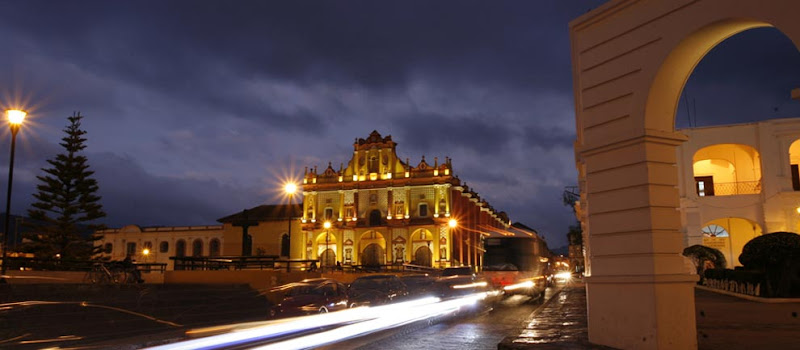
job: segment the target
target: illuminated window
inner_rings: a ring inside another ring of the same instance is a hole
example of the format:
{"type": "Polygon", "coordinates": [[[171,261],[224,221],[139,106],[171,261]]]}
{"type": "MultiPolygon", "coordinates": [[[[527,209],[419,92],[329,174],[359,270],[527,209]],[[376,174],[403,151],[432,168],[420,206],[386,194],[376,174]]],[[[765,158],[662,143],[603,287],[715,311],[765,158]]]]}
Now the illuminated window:
{"type": "Polygon", "coordinates": [[[706,237],[729,237],[729,233],[721,226],[713,224],[712,224],[702,228],[703,236],[706,237]]]}

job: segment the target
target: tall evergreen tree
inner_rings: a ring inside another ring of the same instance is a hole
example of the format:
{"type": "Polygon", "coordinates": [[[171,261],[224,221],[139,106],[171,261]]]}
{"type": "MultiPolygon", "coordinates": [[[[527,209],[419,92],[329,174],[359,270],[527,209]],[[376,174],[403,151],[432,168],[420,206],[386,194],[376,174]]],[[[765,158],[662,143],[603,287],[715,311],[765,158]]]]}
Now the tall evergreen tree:
{"type": "Polygon", "coordinates": [[[89,259],[101,249],[93,246],[95,242],[103,237],[93,233],[104,227],[96,224],[96,220],[106,216],[99,201],[101,197],[96,194],[99,188],[95,179],[90,177],[95,173],[89,170],[86,156],[81,153],[86,147],[84,136],[87,132],[80,129],[82,116],[78,112],[67,118],[70,124],[63,130],[66,134],[60,144],[66,151],[47,161],[52,167],[41,169],[46,175],[36,177],[40,182],[34,195],[36,201],[28,211],[28,215],[33,221],[33,233],[28,237],[31,242],[31,249],[37,256],[47,258],[59,256],[63,259],[89,259]],[[89,235],[81,235],[81,230],[93,232],[89,235]]]}

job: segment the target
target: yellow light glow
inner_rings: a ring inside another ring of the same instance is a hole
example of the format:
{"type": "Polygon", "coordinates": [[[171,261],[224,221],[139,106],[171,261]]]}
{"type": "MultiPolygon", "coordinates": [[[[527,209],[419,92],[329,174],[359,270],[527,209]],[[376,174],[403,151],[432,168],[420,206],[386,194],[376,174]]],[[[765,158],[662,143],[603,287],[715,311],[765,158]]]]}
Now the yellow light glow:
{"type": "Polygon", "coordinates": [[[445,169],[444,172],[445,175],[449,175],[450,174],[450,170],[449,169],[445,169]]]}
{"type": "Polygon", "coordinates": [[[6,113],[9,123],[14,125],[18,125],[22,124],[23,121],[27,114],[25,111],[19,110],[7,110],[6,113]]]}
{"type": "Polygon", "coordinates": [[[338,179],[339,182],[343,182],[343,176],[339,176],[338,179]]]}
{"type": "Polygon", "coordinates": [[[508,291],[525,288],[531,288],[535,286],[534,282],[530,280],[528,280],[523,282],[503,287],[504,290],[508,291]]]}
{"type": "Polygon", "coordinates": [[[439,174],[438,169],[434,169],[434,176],[438,176],[439,174]]]}
{"type": "Polygon", "coordinates": [[[463,289],[470,288],[483,287],[487,286],[487,282],[483,281],[482,282],[478,282],[467,284],[459,285],[455,285],[451,286],[451,288],[456,289],[463,289]]]}
{"type": "Polygon", "coordinates": [[[327,221],[323,223],[323,227],[326,229],[332,228],[331,227],[331,223],[328,221],[327,221]]]}
{"type": "Polygon", "coordinates": [[[409,172],[405,172],[405,176],[406,178],[410,177],[410,173],[409,172]]]}
{"type": "Polygon", "coordinates": [[[451,228],[455,228],[457,225],[457,220],[453,219],[450,219],[448,223],[448,224],[451,228]]]}
{"type": "Polygon", "coordinates": [[[800,207],[797,207],[796,210],[797,213],[800,214],[800,207]]]}
{"type": "Polygon", "coordinates": [[[556,278],[560,280],[568,280],[572,277],[570,272],[560,272],[555,275],[556,278]]]}
{"type": "Polygon", "coordinates": [[[358,175],[353,175],[353,181],[358,181],[358,175]]]}
{"type": "Polygon", "coordinates": [[[143,248],[142,254],[146,256],[149,255],[150,251],[149,249],[145,248],[144,250],[143,248]]]}
{"type": "Polygon", "coordinates": [[[284,192],[287,194],[291,194],[289,195],[296,193],[297,189],[297,185],[291,182],[284,185],[284,192]]]}
{"type": "Polygon", "coordinates": [[[377,180],[378,176],[378,174],[376,173],[370,173],[370,175],[369,176],[371,181],[373,181],[377,180]]]}
{"type": "Polygon", "coordinates": [[[387,179],[392,179],[392,173],[387,173],[386,176],[387,179]]]}

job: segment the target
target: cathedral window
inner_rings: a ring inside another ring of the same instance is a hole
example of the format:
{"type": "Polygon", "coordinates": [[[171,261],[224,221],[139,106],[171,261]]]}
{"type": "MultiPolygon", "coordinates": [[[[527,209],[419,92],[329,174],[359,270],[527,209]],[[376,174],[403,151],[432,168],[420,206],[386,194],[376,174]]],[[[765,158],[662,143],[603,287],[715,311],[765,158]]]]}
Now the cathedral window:
{"type": "Polygon", "coordinates": [[[427,217],[428,215],[428,207],[427,203],[420,203],[418,212],[420,217],[427,217]]]}

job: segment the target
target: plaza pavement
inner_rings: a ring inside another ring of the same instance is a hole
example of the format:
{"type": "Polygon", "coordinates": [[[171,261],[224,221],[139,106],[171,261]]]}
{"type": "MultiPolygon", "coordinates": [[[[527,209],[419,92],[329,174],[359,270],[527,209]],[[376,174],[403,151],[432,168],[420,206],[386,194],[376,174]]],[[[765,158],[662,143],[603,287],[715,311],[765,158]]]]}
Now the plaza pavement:
{"type": "MultiPolygon", "coordinates": [[[[766,303],[738,298],[709,291],[696,289],[695,295],[698,344],[699,350],[776,349],[800,349],[800,302],[780,303],[766,303]]],[[[505,350],[535,349],[539,350],[560,349],[610,349],[610,348],[589,343],[586,316],[586,295],[584,285],[578,282],[568,285],[530,316],[519,333],[506,338],[498,345],[498,349],[505,350]]]]}

